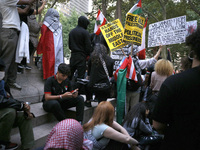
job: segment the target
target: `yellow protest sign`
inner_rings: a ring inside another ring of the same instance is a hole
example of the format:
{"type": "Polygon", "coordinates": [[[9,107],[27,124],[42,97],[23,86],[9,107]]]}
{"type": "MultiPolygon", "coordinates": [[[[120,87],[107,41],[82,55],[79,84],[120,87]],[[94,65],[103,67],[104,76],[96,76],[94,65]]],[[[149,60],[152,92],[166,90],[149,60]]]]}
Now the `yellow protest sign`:
{"type": "Polygon", "coordinates": [[[142,37],[144,24],[145,22],[145,18],[140,16],[136,14],[128,13],[126,17],[125,27],[124,32],[123,42],[128,43],[134,43],[132,44],[140,46],[142,41],[142,37]]]}
{"type": "Polygon", "coordinates": [[[122,42],[123,34],[123,27],[119,19],[117,19],[105,25],[100,27],[102,33],[111,51],[114,51],[125,46],[126,44],[122,42]]]}

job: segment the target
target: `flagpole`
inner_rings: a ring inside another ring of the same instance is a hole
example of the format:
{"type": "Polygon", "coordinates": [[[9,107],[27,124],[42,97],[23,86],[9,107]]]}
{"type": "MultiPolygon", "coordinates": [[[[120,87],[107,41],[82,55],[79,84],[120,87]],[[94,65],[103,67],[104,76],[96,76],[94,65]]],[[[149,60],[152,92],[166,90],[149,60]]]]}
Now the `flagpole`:
{"type": "Polygon", "coordinates": [[[121,49],[123,53],[125,57],[126,55],[124,51],[122,47],[121,49]]]}
{"type": "Polygon", "coordinates": [[[133,49],[133,43],[131,43],[131,55],[132,57],[133,49]]]}

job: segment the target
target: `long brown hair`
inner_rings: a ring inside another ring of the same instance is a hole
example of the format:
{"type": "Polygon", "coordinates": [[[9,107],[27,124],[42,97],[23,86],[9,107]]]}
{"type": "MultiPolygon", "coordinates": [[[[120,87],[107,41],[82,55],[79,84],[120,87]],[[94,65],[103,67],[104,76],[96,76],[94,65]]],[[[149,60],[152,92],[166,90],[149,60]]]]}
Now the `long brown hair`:
{"type": "Polygon", "coordinates": [[[104,123],[108,125],[109,126],[111,126],[113,122],[114,116],[114,108],[112,104],[110,102],[106,101],[103,101],[100,103],[99,104],[95,110],[91,121],[83,125],[84,132],[85,131],[87,131],[93,128],[95,125],[104,123]]]}

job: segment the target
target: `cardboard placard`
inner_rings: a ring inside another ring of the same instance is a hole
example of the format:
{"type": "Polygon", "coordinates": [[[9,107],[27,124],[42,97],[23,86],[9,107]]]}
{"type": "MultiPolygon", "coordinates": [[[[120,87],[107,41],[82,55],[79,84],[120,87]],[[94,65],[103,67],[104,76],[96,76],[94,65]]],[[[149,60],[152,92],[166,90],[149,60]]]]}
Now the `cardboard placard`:
{"type": "Polygon", "coordinates": [[[119,19],[117,19],[105,25],[100,27],[102,33],[111,51],[114,51],[120,48],[121,48],[126,45],[122,40],[123,36],[123,27],[119,19]]]}
{"type": "Polygon", "coordinates": [[[148,47],[155,47],[161,45],[169,45],[173,44],[184,43],[185,41],[186,23],[186,16],[181,16],[179,17],[178,17],[162,21],[154,23],[149,25],[148,43],[148,47]]]}
{"type": "Polygon", "coordinates": [[[128,43],[126,44],[133,43],[135,45],[136,45],[140,46],[142,41],[143,28],[145,23],[145,18],[135,14],[128,13],[126,17],[125,27],[124,32],[123,42],[128,43]]]}

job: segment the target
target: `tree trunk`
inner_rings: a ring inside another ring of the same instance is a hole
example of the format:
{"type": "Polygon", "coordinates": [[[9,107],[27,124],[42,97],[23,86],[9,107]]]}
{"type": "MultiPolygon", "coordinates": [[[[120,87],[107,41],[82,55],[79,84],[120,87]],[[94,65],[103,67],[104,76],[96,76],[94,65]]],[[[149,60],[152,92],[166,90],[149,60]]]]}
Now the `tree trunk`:
{"type": "Polygon", "coordinates": [[[55,0],[51,7],[52,8],[53,8],[57,1],[58,0],[55,0]]]}
{"type": "Polygon", "coordinates": [[[119,19],[122,23],[122,17],[121,6],[122,0],[117,0],[116,14],[116,15],[115,19],[119,19]]]}
{"type": "Polygon", "coordinates": [[[200,12],[196,6],[195,8],[195,6],[192,2],[191,0],[188,0],[189,3],[191,8],[192,8],[193,12],[194,10],[199,16],[200,14],[200,12]]]}
{"type": "Polygon", "coordinates": [[[102,12],[105,17],[106,17],[106,9],[107,7],[106,0],[102,0],[102,12]]]}
{"type": "MultiPolygon", "coordinates": [[[[166,8],[167,0],[163,1],[162,0],[158,0],[158,3],[159,1],[161,8],[164,10],[162,12],[163,16],[163,20],[166,20],[167,16],[166,18],[166,8]]],[[[166,45],[164,45],[162,50],[161,55],[163,59],[167,59],[167,52],[166,45]]]]}

